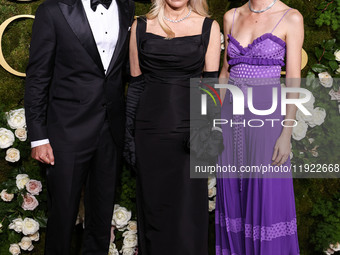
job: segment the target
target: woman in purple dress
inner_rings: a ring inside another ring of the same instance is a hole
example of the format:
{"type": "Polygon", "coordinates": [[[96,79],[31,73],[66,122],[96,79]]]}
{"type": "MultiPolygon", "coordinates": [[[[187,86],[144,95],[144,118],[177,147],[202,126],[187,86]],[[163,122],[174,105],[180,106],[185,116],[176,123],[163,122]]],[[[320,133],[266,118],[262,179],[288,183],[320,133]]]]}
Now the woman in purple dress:
{"type": "MultiPolygon", "coordinates": [[[[261,168],[263,166],[289,167],[290,143],[292,128],[292,121],[285,121],[285,128],[281,124],[281,119],[295,119],[296,108],[292,105],[287,105],[285,117],[281,115],[280,98],[281,93],[280,78],[281,68],[284,64],[284,59],[286,55],[286,70],[287,86],[300,86],[301,53],[303,41],[303,18],[299,12],[276,0],[251,0],[240,8],[229,10],[224,16],[224,32],[226,36],[226,49],[223,68],[219,77],[228,79],[228,83],[238,86],[243,92],[247,99],[247,88],[252,86],[253,94],[248,96],[253,98],[254,109],[268,110],[272,104],[272,89],[276,88],[279,96],[278,107],[272,114],[265,116],[254,115],[245,103],[244,115],[233,115],[232,106],[233,97],[229,91],[221,91],[221,95],[224,99],[222,109],[221,118],[226,120],[246,124],[222,125],[225,149],[219,159],[219,164],[223,166],[233,165],[238,170],[245,166],[261,168]],[[248,124],[252,119],[257,119],[257,123],[248,124]],[[266,121],[266,119],[275,119],[280,121],[266,121]],[[260,126],[262,120],[264,124],[260,128],[251,126],[260,126]]],[[[281,178],[268,178],[260,173],[247,175],[239,172],[235,174],[218,176],[217,183],[216,218],[216,255],[295,255],[299,254],[293,184],[291,174],[283,174],[281,178]]],[[[295,93],[287,97],[299,97],[295,93]]]]}

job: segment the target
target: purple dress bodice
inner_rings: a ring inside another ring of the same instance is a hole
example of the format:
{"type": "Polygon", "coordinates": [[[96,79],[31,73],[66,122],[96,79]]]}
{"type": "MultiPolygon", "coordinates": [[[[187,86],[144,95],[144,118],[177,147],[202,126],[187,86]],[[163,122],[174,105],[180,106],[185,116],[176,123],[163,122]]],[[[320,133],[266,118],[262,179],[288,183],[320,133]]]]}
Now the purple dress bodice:
{"type": "Polygon", "coordinates": [[[227,52],[229,58],[228,63],[230,66],[230,78],[280,78],[281,68],[284,64],[285,48],[286,44],[282,39],[270,33],[266,33],[256,39],[246,47],[241,46],[239,42],[230,34],[228,35],[229,41],[227,52]]]}

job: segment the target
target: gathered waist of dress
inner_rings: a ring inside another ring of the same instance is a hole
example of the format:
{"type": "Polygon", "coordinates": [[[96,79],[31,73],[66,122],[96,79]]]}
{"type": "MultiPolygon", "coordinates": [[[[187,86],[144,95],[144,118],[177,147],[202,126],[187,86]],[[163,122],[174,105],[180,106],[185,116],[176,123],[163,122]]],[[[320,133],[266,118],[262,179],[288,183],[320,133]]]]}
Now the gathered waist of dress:
{"type": "Polygon", "coordinates": [[[237,78],[237,79],[241,78],[250,79],[265,79],[280,78],[281,76],[281,66],[277,65],[272,66],[260,65],[260,66],[241,63],[240,64],[234,65],[230,67],[230,77],[237,78]]]}
{"type": "Polygon", "coordinates": [[[277,86],[281,85],[281,78],[279,77],[275,77],[255,78],[249,78],[239,77],[241,78],[235,77],[229,77],[228,82],[228,84],[238,86],[277,86]]]}

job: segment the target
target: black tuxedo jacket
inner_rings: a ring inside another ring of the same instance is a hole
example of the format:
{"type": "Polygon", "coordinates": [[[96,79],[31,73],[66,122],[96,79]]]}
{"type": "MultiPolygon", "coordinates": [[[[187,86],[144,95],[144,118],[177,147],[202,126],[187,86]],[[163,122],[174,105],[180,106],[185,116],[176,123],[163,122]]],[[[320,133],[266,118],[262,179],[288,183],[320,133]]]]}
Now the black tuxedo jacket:
{"type": "Polygon", "coordinates": [[[106,74],[102,65],[101,59],[84,10],[81,0],[48,0],[39,6],[34,23],[30,48],[30,57],[27,72],[25,95],[25,106],[29,140],[34,141],[48,138],[53,149],[64,150],[76,150],[89,147],[97,142],[99,132],[103,125],[106,117],[109,121],[114,140],[118,147],[122,147],[124,138],[125,108],[123,75],[127,58],[129,32],[134,16],[134,3],[130,0],[116,0],[118,6],[120,27],[118,41],[110,64],[106,74]]]}

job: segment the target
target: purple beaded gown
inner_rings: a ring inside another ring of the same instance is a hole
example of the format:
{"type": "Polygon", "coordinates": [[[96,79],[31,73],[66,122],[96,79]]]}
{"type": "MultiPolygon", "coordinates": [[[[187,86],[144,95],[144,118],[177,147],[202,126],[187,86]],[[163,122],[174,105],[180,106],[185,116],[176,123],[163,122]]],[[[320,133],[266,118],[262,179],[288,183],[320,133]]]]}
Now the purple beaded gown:
{"type": "MultiPolygon", "coordinates": [[[[216,219],[216,255],[295,255],[299,254],[293,184],[290,172],[289,178],[262,178],[258,177],[246,178],[240,174],[235,178],[231,178],[224,175],[217,176],[216,219]]],[[[268,79],[270,85],[257,86],[253,88],[253,104],[256,109],[269,109],[272,104],[272,88],[276,87],[280,93],[280,75],[286,48],[285,42],[273,34],[274,30],[288,11],[288,10],[276,25],[271,33],[267,33],[256,39],[246,47],[241,46],[239,42],[232,36],[232,28],[229,36],[229,42],[227,50],[230,72],[229,83],[236,85],[246,94],[247,89],[255,78],[259,78],[263,81],[268,79]]],[[[264,126],[256,128],[245,125],[222,125],[225,151],[220,155],[218,163],[223,166],[234,165],[238,169],[242,166],[258,166],[270,164],[275,144],[282,130],[281,122],[275,122],[274,126],[264,119],[283,119],[281,112],[279,100],[277,109],[272,114],[265,116],[254,115],[245,104],[245,115],[233,115],[232,108],[232,96],[228,89],[222,108],[221,118],[240,123],[247,122],[251,119],[259,119],[264,121],[264,126]]],[[[290,159],[283,165],[289,167],[290,159]]]]}

